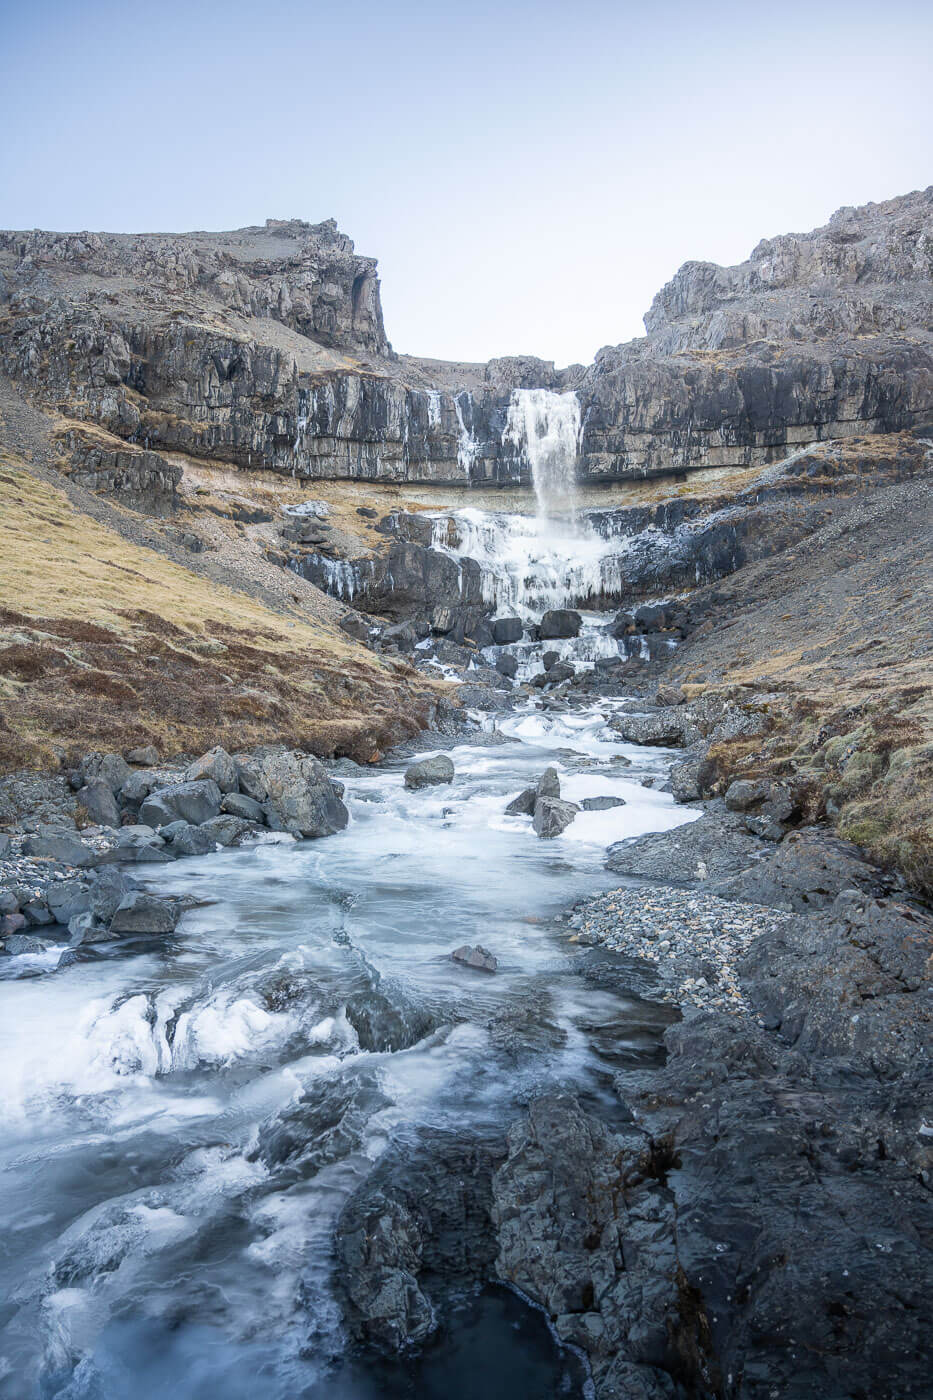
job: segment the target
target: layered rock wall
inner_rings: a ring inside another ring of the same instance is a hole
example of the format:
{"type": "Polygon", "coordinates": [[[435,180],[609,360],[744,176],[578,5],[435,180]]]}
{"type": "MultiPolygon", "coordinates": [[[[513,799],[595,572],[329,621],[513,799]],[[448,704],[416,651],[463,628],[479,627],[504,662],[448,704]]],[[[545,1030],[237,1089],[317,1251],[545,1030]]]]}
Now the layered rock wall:
{"type": "Polygon", "coordinates": [[[94,422],[134,444],[310,478],[354,478],[402,482],[527,481],[529,464],[504,431],[511,394],[535,386],[578,395],[582,412],[578,475],[595,481],[629,479],[713,465],[750,465],[776,459],[803,442],[915,427],[933,418],[933,188],[884,203],[839,211],[823,229],[764,241],[738,268],[688,262],[657,296],[646,318],[647,338],[600,351],[592,366],[565,369],[527,355],[490,361],[485,367],[445,366],[393,357],[384,333],[375,260],[360,257],[332,221],[313,226],[290,220],[222,234],[150,235],[0,233],[0,366],[39,400],[74,418],[94,422]]]}

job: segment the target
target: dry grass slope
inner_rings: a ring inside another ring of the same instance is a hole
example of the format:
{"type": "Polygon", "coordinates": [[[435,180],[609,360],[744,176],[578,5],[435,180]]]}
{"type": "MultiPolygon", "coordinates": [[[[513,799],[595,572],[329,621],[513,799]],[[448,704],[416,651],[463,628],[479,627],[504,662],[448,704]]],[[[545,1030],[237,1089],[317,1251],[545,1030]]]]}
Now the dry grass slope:
{"type": "Polygon", "coordinates": [[[154,741],[165,754],[203,749],[215,743],[238,749],[265,742],[287,742],[322,755],[346,754],[364,762],[425,724],[437,693],[405,665],[381,661],[324,621],[291,618],[129,541],[80,512],[64,494],[36,479],[19,460],[4,453],[0,463],[0,771],[26,766],[45,767],[92,748],[117,749],[154,741]]]}

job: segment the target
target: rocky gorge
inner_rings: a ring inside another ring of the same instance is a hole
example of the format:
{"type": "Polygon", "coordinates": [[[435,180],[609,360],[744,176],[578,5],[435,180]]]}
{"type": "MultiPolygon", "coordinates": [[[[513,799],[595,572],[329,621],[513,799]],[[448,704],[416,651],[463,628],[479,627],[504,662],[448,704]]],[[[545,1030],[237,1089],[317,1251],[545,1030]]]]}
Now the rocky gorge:
{"type": "Polygon", "coordinates": [[[191,235],[0,234],[4,561],[0,569],[0,1146],[8,1243],[0,1252],[0,1397],[127,1398],[581,1395],[599,1400],[902,1400],[929,1395],[933,811],[931,511],[931,190],[836,214],[823,230],[764,241],[739,268],[688,263],[654,299],[643,338],[565,370],[525,355],[464,367],[394,354],[383,328],[376,269],[330,221],[191,235]]]}

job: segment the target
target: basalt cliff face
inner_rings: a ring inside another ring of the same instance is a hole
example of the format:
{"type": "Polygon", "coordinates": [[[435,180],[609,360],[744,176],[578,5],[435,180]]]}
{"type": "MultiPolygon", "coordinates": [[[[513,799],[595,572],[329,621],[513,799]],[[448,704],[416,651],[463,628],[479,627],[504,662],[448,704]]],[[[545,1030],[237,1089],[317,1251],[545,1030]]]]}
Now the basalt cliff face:
{"type": "Polygon", "coordinates": [[[393,355],[384,331],[375,260],[358,256],[332,221],[312,226],[293,219],[222,234],[150,235],[0,233],[0,366],[42,405],[105,429],[142,452],[181,451],[201,459],[315,478],[426,482],[527,481],[529,463],[507,431],[509,402],[516,387],[576,393],[581,413],[579,473],[584,480],[621,480],[718,465],[749,465],[779,458],[802,442],[915,427],[933,415],[933,187],[888,202],[840,210],[823,229],[764,241],[736,268],[688,262],[656,297],[646,317],[647,337],[599,352],[592,366],[561,369],[527,355],[465,366],[393,355]]]}

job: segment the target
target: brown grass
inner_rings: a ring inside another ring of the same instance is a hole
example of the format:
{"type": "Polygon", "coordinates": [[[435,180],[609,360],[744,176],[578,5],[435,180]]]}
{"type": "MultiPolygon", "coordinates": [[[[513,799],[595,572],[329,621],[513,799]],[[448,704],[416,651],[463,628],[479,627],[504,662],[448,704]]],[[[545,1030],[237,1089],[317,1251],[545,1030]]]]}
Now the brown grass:
{"type": "Polygon", "coordinates": [[[437,691],[404,665],[382,661],[324,622],[296,619],[183,568],[160,554],[134,545],[83,514],[59,492],[32,477],[15,460],[5,459],[0,477],[0,516],[3,522],[0,579],[0,771],[22,766],[47,766],[94,748],[119,749],[154,741],[163,753],[198,751],[218,742],[236,750],[267,742],[288,742],[322,755],[347,754],[365,761],[425,724],[437,691]]]}

